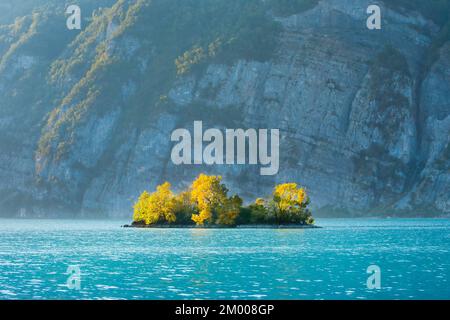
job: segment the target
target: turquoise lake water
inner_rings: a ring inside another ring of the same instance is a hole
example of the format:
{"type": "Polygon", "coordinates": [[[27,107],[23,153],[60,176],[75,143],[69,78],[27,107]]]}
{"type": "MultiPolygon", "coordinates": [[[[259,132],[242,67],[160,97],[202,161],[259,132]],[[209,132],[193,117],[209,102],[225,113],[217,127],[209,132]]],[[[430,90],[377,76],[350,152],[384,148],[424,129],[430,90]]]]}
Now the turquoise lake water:
{"type": "Polygon", "coordinates": [[[201,229],[126,229],[119,226],[129,221],[18,220],[0,219],[0,299],[450,299],[450,219],[318,219],[317,224],[325,228],[304,230],[242,229],[201,229]],[[366,282],[369,275],[365,272],[370,265],[378,265],[381,271],[381,289],[368,289],[366,282]],[[81,277],[68,281],[68,266],[79,269],[81,277]],[[72,284],[79,283],[79,290],[72,284]]]}

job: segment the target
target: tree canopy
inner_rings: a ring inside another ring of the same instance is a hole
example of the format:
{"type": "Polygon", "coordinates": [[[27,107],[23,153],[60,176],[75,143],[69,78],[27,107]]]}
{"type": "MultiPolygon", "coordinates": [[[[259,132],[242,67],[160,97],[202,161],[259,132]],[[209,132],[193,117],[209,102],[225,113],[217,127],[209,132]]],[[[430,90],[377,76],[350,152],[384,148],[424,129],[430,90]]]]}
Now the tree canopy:
{"type": "Polygon", "coordinates": [[[252,204],[243,207],[243,201],[238,195],[228,196],[228,189],[222,182],[222,176],[200,174],[193,182],[188,189],[176,194],[172,192],[170,183],[166,182],[156,188],[155,192],[151,193],[144,191],[140,196],[134,206],[134,213],[133,217],[134,223],[147,225],[170,224],[180,224],[184,225],[195,224],[200,226],[207,225],[215,225],[232,226],[240,224],[313,224],[314,220],[308,208],[309,200],[305,189],[294,183],[276,184],[272,196],[267,199],[259,198],[252,204]]]}

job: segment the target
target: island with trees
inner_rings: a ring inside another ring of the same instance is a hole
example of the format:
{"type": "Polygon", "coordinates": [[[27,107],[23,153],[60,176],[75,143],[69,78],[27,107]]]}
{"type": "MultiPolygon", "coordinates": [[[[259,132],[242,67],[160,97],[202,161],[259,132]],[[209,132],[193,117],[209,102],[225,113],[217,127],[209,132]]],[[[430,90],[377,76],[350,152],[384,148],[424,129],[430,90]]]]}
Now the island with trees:
{"type": "Polygon", "coordinates": [[[276,185],[270,198],[259,198],[252,204],[244,206],[243,201],[238,195],[229,196],[227,187],[222,182],[222,177],[200,174],[187,189],[179,193],[174,193],[171,189],[171,184],[166,182],[156,187],[156,191],[152,193],[145,191],[140,195],[134,206],[133,223],[124,227],[157,228],[177,227],[214,228],[239,227],[262,228],[266,227],[275,228],[316,228],[311,212],[308,208],[310,201],[305,189],[294,183],[287,183],[276,185]]]}

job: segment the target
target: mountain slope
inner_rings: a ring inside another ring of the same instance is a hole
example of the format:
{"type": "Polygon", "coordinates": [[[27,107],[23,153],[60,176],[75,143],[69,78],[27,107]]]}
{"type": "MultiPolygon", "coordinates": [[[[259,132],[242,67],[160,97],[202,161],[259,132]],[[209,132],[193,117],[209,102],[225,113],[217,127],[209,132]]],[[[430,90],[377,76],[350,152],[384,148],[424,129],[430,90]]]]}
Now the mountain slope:
{"type": "Polygon", "coordinates": [[[103,2],[104,8],[86,7],[85,26],[81,32],[65,30],[64,7],[43,1],[46,5],[0,29],[0,133],[1,158],[0,165],[0,206],[2,215],[14,215],[20,212],[30,216],[65,215],[115,216],[128,215],[132,203],[139,192],[167,180],[182,187],[201,171],[222,174],[233,192],[239,192],[250,200],[257,194],[268,193],[275,182],[294,180],[306,185],[318,214],[450,214],[450,151],[449,143],[450,121],[450,43],[448,35],[448,6],[438,0],[425,9],[398,1],[383,5],[383,30],[369,31],[365,24],[368,1],[275,1],[241,0],[229,1],[121,0],[103,2]],[[194,120],[202,120],[207,128],[279,128],[281,132],[280,173],[272,177],[261,177],[255,166],[174,166],[170,159],[170,134],[176,127],[191,128],[194,120]]]}

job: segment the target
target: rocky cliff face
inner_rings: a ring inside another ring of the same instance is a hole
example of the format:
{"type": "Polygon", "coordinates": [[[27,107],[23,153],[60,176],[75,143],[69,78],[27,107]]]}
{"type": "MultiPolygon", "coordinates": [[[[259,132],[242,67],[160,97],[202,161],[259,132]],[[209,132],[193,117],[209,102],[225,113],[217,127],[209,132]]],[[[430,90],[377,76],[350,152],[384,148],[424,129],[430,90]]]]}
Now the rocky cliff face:
{"type": "Polygon", "coordinates": [[[273,9],[265,8],[271,23],[276,22],[276,42],[270,55],[244,54],[228,59],[219,56],[206,60],[190,72],[175,75],[174,59],[197,43],[168,33],[158,39],[155,34],[165,32],[145,21],[160,17],[158,2],[149,5],[146,1],[119,1],[110,8],[97,12],[82,32],[76,35],[67,31],[44,33],[65,22],[52,16],[27,16],[13,26],[3,27],[0,46],[0,93],[4,98],[0,105],[0,202],[2,215],[84,215],[129,216],[132,203],[143,189],[151,189],[166,179],[175,186],[184,187],[200,172],[223,175],[231,190],[251,200],[255,195],[269,194],[275,182],[296,181],[307,187],[317,214],[385,214],[426,215],[450,213],[450,42],[443,28],[416,12],[387,6],[381,2],[383,22],[381,30],[368,30],[366,9],[373,1],[323,0],[303,9],[280,16],[273,9]],[[280,128],[280,170],[278,175],[262,177],[256,166],[175,166],[171,161],[171,132],[177,128],[192,128],[193,120],[201,120],[207,128],[280,128]],[[49,50],[40,49],[35,42],[56,44],[49,50]],[[177,42],[180,47],[173,51],[169,43],[177,42]]]}

